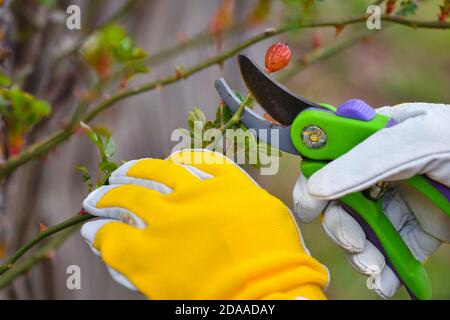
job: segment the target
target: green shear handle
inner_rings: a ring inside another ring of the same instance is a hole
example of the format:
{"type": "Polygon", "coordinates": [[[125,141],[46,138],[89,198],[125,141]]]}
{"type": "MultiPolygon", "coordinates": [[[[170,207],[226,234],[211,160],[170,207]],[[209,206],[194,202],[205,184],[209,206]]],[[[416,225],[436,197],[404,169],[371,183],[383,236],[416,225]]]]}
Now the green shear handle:
{"type": "MultiPolygon", "coordinates": [[[[386,264],[394,271],[404,285],[412,299],[430,299],[432,295],[432,290],[427,272],[422,264],[416,259],[384,213],[381,204],[381,200],[369,200],[361,191],[343,196],[339,201],[344,208],[361,226],[365,232],[368,240],[377,247],[384,256],[386,260],[386,264]]],[[[327,164],[326,162],[303,160],[301,164],[301,170],[305,177],[309,178],[314,173],[327,164]]]]}

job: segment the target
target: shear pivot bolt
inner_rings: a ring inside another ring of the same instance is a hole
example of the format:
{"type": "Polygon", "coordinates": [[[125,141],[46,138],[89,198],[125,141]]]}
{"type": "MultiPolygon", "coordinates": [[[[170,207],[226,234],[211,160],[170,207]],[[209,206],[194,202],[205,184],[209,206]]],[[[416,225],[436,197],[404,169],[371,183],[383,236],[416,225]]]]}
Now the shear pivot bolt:
{"type": "Polygon", "coordinates": [[[302,140],[304,144],[308,147],[312,149],[320,149],[326,144],[327,136],[326,134],[320,127],[312,125],[304,128],[302,132],[302,140]]]}

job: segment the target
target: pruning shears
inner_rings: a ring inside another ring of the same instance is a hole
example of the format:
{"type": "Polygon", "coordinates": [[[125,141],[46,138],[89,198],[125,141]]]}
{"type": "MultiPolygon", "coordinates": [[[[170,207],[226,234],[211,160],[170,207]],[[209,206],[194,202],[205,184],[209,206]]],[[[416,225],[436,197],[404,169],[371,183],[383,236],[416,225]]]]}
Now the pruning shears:
{"type": "MultiPolygon", "coordinates": [[[[246,56],[240,55],[238,60],[242,77],[251,94],[261,106],[279,125],[265,119],[246,106],[241,115],[241,121],[247,128],[252,129],[258,134],[261,129],[267,130],[262,139],[282,151],[301,156],[300,170],[307,179],[331,161],[341,156],[379,130],[396,125],[395,121],[387,116],[378,114],[366,103],[357,99],[348,100],[338,108],[323,103],[319,104],[310,101],[293,93],[283,86],[270,78],[263,69],[246,56]],[[270,131],[276,130],[279,141],[272,141],[270,131]]],[[[387,188],[388,183],[381,182],[367,190],[346,195],[338,200],[345,210],[353,216],[361,225],[366,233],[367,239],[371,242],[383,253],[387,264],[391,267],[407,290],[412,299],[431,299],[432,291],[428,275],[423,265],[413,255],[383,211],[380,198],[382,194],[387,188]]],[[[418,175],[401,182],[414,188],[446,214],[450,216],[450,189],[424,175],[418,175]]],[[[216,80],[215,86],[224,103],[235,113],[241,105],[241,100],[227,84],[223,78],[216,80]]]]}

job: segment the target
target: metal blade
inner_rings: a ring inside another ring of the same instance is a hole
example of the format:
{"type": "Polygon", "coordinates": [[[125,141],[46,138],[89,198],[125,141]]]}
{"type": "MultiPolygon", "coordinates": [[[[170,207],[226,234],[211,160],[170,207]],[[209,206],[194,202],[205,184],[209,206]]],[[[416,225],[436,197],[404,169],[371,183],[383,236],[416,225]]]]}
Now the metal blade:
{"type": "Polygon", "coordinates": [[[269,78],[267,74],[255,63],[251,59],[244,55],[239,55],[238,59],[241,73],[246,85],[253,96],[267,113],[275,120],[284,125],[290,125],[301,111],[311,107],[318,108],[324,108],[319,105],[309,101],[302,97],[296,95],[279,83],[269,78]]]}
{"type": "MultiPolygon", "coordinates": [[[[290,126],[285,127],[274,124],[266,120],[251,109],[247,107],[245,107],[241,115],[241,122],[249,129],[254,129],[257,136],[268,144],[278,149],[292,154],[299,155],[297,150],[292,143],[290,135],[290,126]]],[[[230,108],[232,112],[236,112],[239,108],[241,104],[241,101],[230,88],[223,78],[221,78],[215,81],[215,87],[225,104],[230,108]]]]}

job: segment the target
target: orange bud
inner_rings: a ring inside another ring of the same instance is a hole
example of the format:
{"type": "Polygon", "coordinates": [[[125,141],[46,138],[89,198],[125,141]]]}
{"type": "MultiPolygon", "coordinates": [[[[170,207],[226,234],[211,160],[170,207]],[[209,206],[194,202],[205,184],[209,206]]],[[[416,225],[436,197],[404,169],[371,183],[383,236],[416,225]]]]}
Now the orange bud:
{"type": "Polygon", "coordinates": [[[112,64],[112,62],[110,54],[104,50],[102,50],[99,57],[96,66],[95,64],[95,68],[100,78],[103,80],[107,79],[110,75],[112,64]]]}
{"type": "Polygon", "coordinates": [[[2,242],[1,244],[0,242],[0,259],[3,259],[5,257],[6,249],[7,247],[6,242],[2,242]]]}
{"type": "Polygon", "coordinates": [[[438,15],[438,20],[439,22],[444,23],[447,21],[450,16],[450,1],[445,1],[443,5],[439,7],[440,9],[440,11],[438,15]]]}
{"type": "Polygon", "coordinates": [[[221,33],[232,24],[233,20],[233,14],[235,5],[234,0],[222,0],[219,7],[210,20],[209,25],[210,32],[216,35],[221,33]]]}
{"type": "Polygon", "coordinates": [[[91,102],[97,98],[98,97],[98,93],[96,90],[92,89],[83,89],[77,88],[74,90],[74,94],[77,99],[82,101],[83,102],[87,102],[85,103],[91,102]]]}
{"type": "Polygon", "coordinates": [[[277,43],[268,48],[266,53],[265,60],[265,67],[267,72],[269,73],[278,71],[284,68],[289,64],[291,57],[291,53],[290,49],[287,44],[283,43],[277,43]]]}
{"type": "Polygon", "coordinates": [[[388,15],[392,14],[393,10],[394,11],[397,0],[388,0],[386,4],[386,7],[385,14],[388,15]]]}
{"type": "Polygon", "coordinates": [[[266,20],[270,13],[271,4],[271,0],[259,0],[258,2],[248,17],[248,21],[249,25],[253,26],[259,24],[265,20],[266,20]]]}
{"type": "Polygon", "coordinates": [[[52,261],[55,260],[56,256],[56,254],[55,250],[51,250],[46,252],[45,251],[44,257],[47,259],[52,261]]]}
{"type": "Polygon", "coordinates": [[[25,140],[24,133],[20,133],[18,134],[8,134],[7,144],[8,152],[10,157],[16,156],[21,153],[22,150],[25,143],[25,140]]]}
{"type": "Polygon", "coordinates": [[[42,232],[48,229],[48,228],[45,224],[41,223],[39,223],[39,231],[42,232]]]}
{"type": "Polygon", "coordinates": [[[125,74],[120,81],[120,85],[119,85],[121,90],[125,90],[128,86],[129,82],[129,76],[125,74]]]}
{"type": "Polygon", "coordinates": [[[180,79],[184,78],[185,76],[184,66],[182,65],[178,65],[175,70],[177,78],[180,79]]]}

